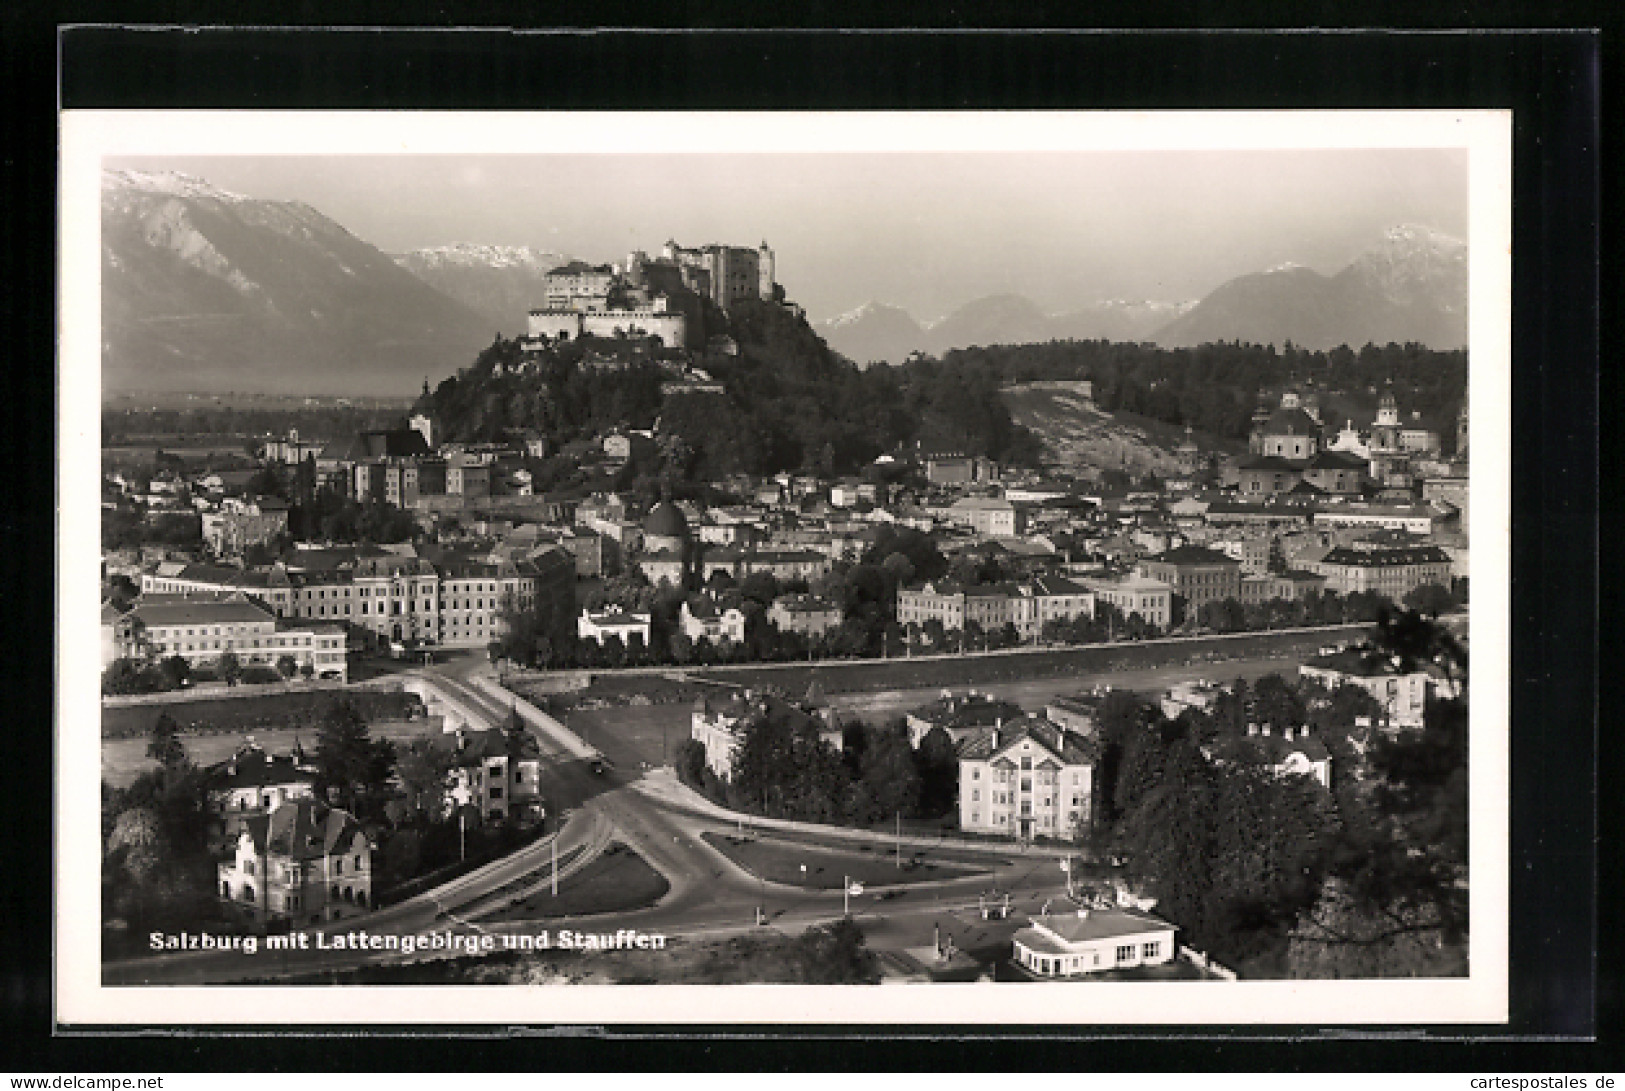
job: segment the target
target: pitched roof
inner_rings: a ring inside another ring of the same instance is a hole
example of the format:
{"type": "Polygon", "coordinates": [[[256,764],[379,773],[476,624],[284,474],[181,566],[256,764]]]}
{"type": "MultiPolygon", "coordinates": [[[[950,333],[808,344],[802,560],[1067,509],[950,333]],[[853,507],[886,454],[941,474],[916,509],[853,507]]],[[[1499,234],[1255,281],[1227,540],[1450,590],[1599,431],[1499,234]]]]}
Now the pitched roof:
{"type": "Polygon", "coordinates": [[[1029,714],[995,729],[991,727],[984,728],[962,740],[958,749],[959,760],[992,760],[1002,755],[1021,742],[1031,740],[1067,765],[1087,764],[1094,761],[1094,743],[1036,714],[1029,714]]]}
{"type": "Polygon", "coordinates": [[[316,859],[346,850],[355,836],[363,832],[357,820],[347,812],[313,799],[303,798],[283,802],[267,815],[249,819],[242,827],[252,838],[257,849],[264,853],[282,855],[298,860],[316,859]]]}
{"type": "Polygon", "coordinates": [[[219,624],[265,622],[274,620],[274,613],[240,596],[223,599],[179,599],[161,602],[139,602],[127,616],[150,627],[195,624],[219,624]]]}
{"type": "Polygon", "coordinates": [[[292,783],[314,782],[315,774],[313,769],[301,767],[295,754],[273,755],[256,745],[250,744],[240,749],[233,757],[208,766],[207,770],[217,787],[226,790],[253,788],[292,783]]]}
{"type": "Polygon", "coordinates": [[[1239,566],[1240,562],[1219,551],[1196,545],[1183,545],[1145,559],[1147,563],[1161,563],[1177,565],[1212,565],[1239,566]]]}
{"type": "Polygon", "coordinates": [[[1277,409],[1268,416],[1261,429],[1264,435],[1319,435],[1320,427],[1303,409],[1277,409]]]}
{"type": "MultiPolygon", "coordinates": [[[[432,737],[434,746],[451,752],[455,767],[466,767],[483,764],[487,760],[506,758],[508,754],[506,733],[497,727],[484,730],[470,730],[443,733],[432,737]]],[[[526,730],[520,749],[519,760],[532,760],[540,757],[540,748],[533,734],[526,730]]]]}
{"type": "Polygon", "coordinates": [[[1340,450],[1327,449],[1321,451],[1311,458],[1308,465],[1310,469],[1336,469],[1364,471],[1368,465],[1368,461],[1354,454],[1340,450]]]}
{"type": "Polygon", "coordinates": [[[1281,731],[1273,731],[1268,735],[1226,735],[1215,741],[1212,746],[1215,756],[1235,763],[1273,767],[1283,764],[1295,753],[1301,753],[1309,762],[1319,762],[1329,759],[1329,751],[1319,735],[1308,731],[1296,732],[1291,740],[1281,731]]]}
{"type": "Polygon", "coordinates": [[[1450,564],[1450,558],[1438,546],[1385,547],[1358,549],[1346,546],[1333,547],[1319,562],[1328,565],[1363,567],[1394,567],[1421,564],[1450,564]]]}

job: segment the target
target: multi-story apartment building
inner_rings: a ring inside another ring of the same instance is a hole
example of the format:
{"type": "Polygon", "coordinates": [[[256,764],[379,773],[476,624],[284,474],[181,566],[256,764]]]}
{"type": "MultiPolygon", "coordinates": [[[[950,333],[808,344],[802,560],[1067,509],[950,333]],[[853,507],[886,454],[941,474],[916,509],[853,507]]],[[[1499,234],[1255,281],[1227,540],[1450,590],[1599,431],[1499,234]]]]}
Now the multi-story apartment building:
{"type": "Polygon", "coordinates": [[[723,571],[739,582],[755,573],[767,573],[782,581],[805,581],[818,578],[831,570],[833,562],[828,554],[810,549],[758,549],[746,550],[724,549],[708,549],[703,555],[700,566],[702,579],[708,580],[716,571],[723,571]]]}
{"type": "Polygon", "coordinates": [[[277,617],[315,622],[336,622],[369,632],[377,639],[457,647],[482,647],[503,633],[503,613],[510,605],[522,609],[548,603],[560,620],[561,636],[575,615],[575,559],[565,549],[545,548],[520,561],[446,558],[437,565],[426,558],[389,552],[359,556],[331,570],[295,574],[282,565],[242,570],[210,565],[190,565],[167,571],[163,568],[142,578],[143,597],[160,593],[190,596],[239,593],[262,603],[277,617]]]}
{"type": "Polygon", "coordinates": [[[1327,589],[1345,595],[1361,592],[1371,592],[1383,595],[1397,603],[1414,588],[1429,584],[1449,587],[1451,582],[1451,559],[1442,549],[1435,545],[1396,546],[1358,542],[1333,548],[1317,561],[1303,567],[1325,578],[1327,589]]]}
{"type": "Polygon", "coordinates": [[[691,738],[704,747],[706,766],[720,779],[729,780],[745,731],[752,722],[770,716],[788,716],[798,726],[808,724],[816,728],[821,741],[839,751],[842,745],[842,723],[837,712],[818,696],[817,682],[809,687],[807,698],[799,702],[791,702],[772,695],[746,690],[721,701],[705,696],[696,701],[691,714],[691,738]]]}
{"type": "Polygon", "coordinates": [[[814,637],[821,637],[830,630],[839,627],[843,619],[842,609],[839,605],[808,595],[791,595],[777,598],[767,613],[767,618],[780,632],[795,632],[814,637]]]}
{"type": "Polygon", "coordinates": [[[1177,624],[1190,617],[1194,617],[1205,603],[1240,597],[1241,564],[1220,552],[1198,546],[1182,546],[1141,561],[1138,568],[1141,575],[1171,586],[1176,597],[1173,622],[1177,624]]]}
{"type": "Polygon", "coordinates": [[[1016,537],[1024,531],[1026,526],[1025,508],[999,497],[963,497],[950,505],[947,515],[950,522],[968,527],[976,534],[985,537],[1016,537]]]}
{"type": "Polygon", "coordinates": [[[239,594],[202,596],[144,595],[134,607],[113,623],[114,646],[117,656],[151,661],[178,655],[194,667],[214,664],[224,653],[232,653],[242,665],[276,666],[283,656],[291,656],[300,667],[308,665],[317,677],[347,681],[345,634],[340,625],[279,620],[269,609],[239,594]]]}
{"type": "Polygon", "coordinates": [[[238,506],[237,510],[202,513],[200,517],[202,537],[218,556],[239,556],[248,546],[267,543],[288,530],[288,509],[281,501],[261,500],[238,506]]]}
{"type": "Polygon", "coordinates": [[[1112,605],[1125,616],[1137,614],[1148,623],[1159,629],[1165,629],[1172,623],[1174,590],[1169,584],[1137,574],[1131,574],[1116,579],[1100,578],[1085,578],[1079,581],[1094,593],[1097,602],[1112,605]]]}
{"type": "Polygon", "coordinates": [[[897,620],[905,626],[911,624],[923,625],[932,620],[940,622],[948,631],[962,630],[974,620],[984,631],[1002,628],[1006,623],[1015,624],[1028,610],[1028,603],[1018,603],[1020,596],[1014,584],[996,584],[969,586],[950,580],[928,581],[919,588],[899,588],[897,592],[897,620]]]}
{"type": "Polygon", "coordinates": [[[231,859],[218,865],[217,878],[220,900],[245,919],[258,925],[281,921],[304,926],[363,914],[373,907],[371,846],[359,822],[348,812],[328,806],[313,798],[296,798],[282,801],[266,814],[246,819],[241,825],[231,859]]]}
{"type": "Polygon", "coordinates": [[[962,830],[1001,834],[1026,840],[1034,837],[1071,838],[1083,835],[1092,819],[1092,788],[1096,756],[1092,743],[1039,716],[1027,716],[1011,723],[978,732],[961,741],[959,748],[959,811],[962,830]]]}
{"type": "Polygon", "coordinates": [[[446,795],[447,808],[474,807],[481,819],[494,822],[511,821],[527,823],[543,818],[543,803],[540,793],[540,751],[534,736],[525,731],[519,753],[510,753],[507,733],[494,728],[482,731],[459,730],[439,736],[436,743],[450,750],[450,782],[446,795]]]}
{"type": "Polygon", "coordinates": [[[1006,721],[1014,722],[1025,714],[1018,705],[972,690],[961,696],[945,689],[938,699],[909,711],[904,717],[911,743],[916,748],[930,731],[941,727],[956,745],[970,735],[1002,727],[1006,721]]]}
{"type": "Polygon", "coordinates": [[[254,743],[251,736],[230,759],[208,766],[211,809],[225,821],[228,832],[234,832],[243,819],[265,815],[286,801],[315,798],[315,767],[305,762],[300,754],[272,755],[254,743]]]}
{"type": "Polygon", "coordinates": [[[745,614],[735,606],[722,610],[710,596],[696,596],[681,605],[678,619],[681,632],[691,641],[707,640],[713,644],[743,642],[745,635],[745,614]]]}
{"type": "Polygon", "coordinates": [[[1397,727],[1420,727],[1424,724],[1429,677],[1426,671],[1400,672],[1386,656],[1371,654],[1370,649],[1350,648],[1313,659],[1299,666],[1301,677],[1313,679],[1332,689],[1345,685],[1355,685],[1367,691],[1382,707],[1387,723],[1397,727]]]}

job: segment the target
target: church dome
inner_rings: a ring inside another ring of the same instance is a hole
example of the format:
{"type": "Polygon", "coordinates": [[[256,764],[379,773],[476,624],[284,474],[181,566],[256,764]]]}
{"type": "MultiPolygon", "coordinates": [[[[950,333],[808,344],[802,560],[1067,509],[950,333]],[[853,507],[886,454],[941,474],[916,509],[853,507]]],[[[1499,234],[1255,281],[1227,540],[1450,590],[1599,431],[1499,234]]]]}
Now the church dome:
{"type": "Polygon", "coordinates": [[[646,536],[664,538],[686,538],[689,530],[687,521],[681,510],[671,503],[663,501],[657,504],[649,513],[644,522],[643,529],[646,536]]]}

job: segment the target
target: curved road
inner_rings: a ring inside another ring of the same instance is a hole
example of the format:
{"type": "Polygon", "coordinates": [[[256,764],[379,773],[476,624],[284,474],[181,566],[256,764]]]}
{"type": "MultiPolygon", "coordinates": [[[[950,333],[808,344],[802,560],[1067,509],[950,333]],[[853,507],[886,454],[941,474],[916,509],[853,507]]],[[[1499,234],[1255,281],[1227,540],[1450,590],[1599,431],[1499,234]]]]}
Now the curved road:
{"type": "MultiPolygon", "coordinates": [[[[406,954],[388,950],[319,949],[314,945],[354,931],[375,934],[439,933],[465,937],[529,933],[562,925],[597,933],[629,928],[682,940],[755,932],[758,906],[773,929],[792,933],[840,917],[843,901],[840,889],[816,890],[764,881],[702,840],[705,833],[734,833],[737,820],[678,784],[668,769],[633,775],[611,768],[601,775],[541,732],[533,732],[545,756],[544,794],[558,814],[569,814],[558,833],[450,883],[378,912],[305,930],[311,947],[272,952],[264,948],[253,958],[234,951],[204,951],[152,956],[106,964],[103,975],[106,985],[193,984],[268,979],[350,970],[364,965],[468,953],[464,947],[406,954]],[[656,905],[641,910],[569,919],[485,921],[517,900],[550,886],[553,845],[568,862],[558,870],[563,883],[616,841],[626,844],[666,878],[671,887],[656,905]]],[[[954,844],[953,855],[987,854],[989,869],[973,875],[894,887],[872,886],[851,901],[852,914],[864,923],[873,947],[897,949],[929,945],[933,922],[958,927],[950,912],[975,907],[979,894],[990,886],[1018,892],[1016,907],[1033,910],[1065,889],[1053,852],[1021,854],[1008,844],[954,844]]],[[[441,670],[432,679],[495,726],[502,722],[509,709],[452,670],[441,670]]],[[[812,848],[847,848],[878,835],[799,823],[780,823],[812,848]]]]}

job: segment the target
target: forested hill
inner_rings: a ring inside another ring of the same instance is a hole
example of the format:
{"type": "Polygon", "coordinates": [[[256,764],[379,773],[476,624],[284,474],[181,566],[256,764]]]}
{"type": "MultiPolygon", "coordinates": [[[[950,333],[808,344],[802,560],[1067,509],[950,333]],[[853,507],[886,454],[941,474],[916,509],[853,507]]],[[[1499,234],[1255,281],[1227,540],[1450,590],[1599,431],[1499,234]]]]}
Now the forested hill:
{"type": "Polygon", "coordinates": [[[455,441],[491,440],[512,429],[537,429],[558,445],[617,427],[648,428],[660,419],[664,458],[691,479],[708,479],[733,472],[762,473],[801,470],[831,474],[853,473],[884,452],[919,441],[955,445],[1009,462],[1031,461],[1039,451],[1035,438],[1014,424],[997,397],[998,377],[993,369],[978,363],[923,361],[907,369],[860,369],[830,349],[800,315],[773,303],[741,300],[728,310],[726,331],[738,345],[738,354],[695,353],[587,338],[551,346],[527,359],[516,340],[494,341],[473,364],[440,384],[426,400],[445,439],[455,441]],[[686,362],[701,367],[724,387],[724,394],[684,394],[662,400],[661,383],[670,379],[669,366],[686,362]],[[624,368],[608,370],[581,366],[588,354],[621,356],[624,368]]]}
{"type": "Polygon", "coordinates": [[[1351,418],[1358,426],[1371,424],[1381,392],[1390,384],[1406,422],[1417,412],[1422,423],[1443,433],[1447,451],[1452,450],[1455,417],[1467,387],[1467,351],[1435,351],[1418,344],[1367,346],[1356,351],[1345,346],[1326,351],[1231,342],[1170,349],[1153,345],[1092,341],[1058,341],[1041,344],[981,347],[947,352],[943,364],[996,375],[1005,384],[1051,379],[1091,379],[1096,407],[1109,413],[1128,412],[1231,439],[1246,439],[1261,394],[1272,397],[1290,383],[1312,389],[1320,399],[1323,420],[1332,428],[1351,418]]]}
{"type": "Polygon", "coordinates": [[[527,358],[517,341],[498,340],[427,398],[442,436],[451,441],[493,440],[514,429],[540,430],[557,446],[619,427],[648,428],[661,421],[663,468],[689,480],[711,480],[727,474],[791,471],[854,473],[882,453],[921,444],[954,447],[1012,464],[1035,464],[1042,454],[1037,436],[1011,420],[1000,386],[1042,379],[1091,379],[1096,407],[1109,413],[1125,412],[1243,441],[1262,394],[1272,399],[1287,384],[1312,385],[1329,428],[1347,419],[1369,425],[1381,391],[1391,384],[1407,423],[1415,412],[1453,448],[1453,420],[1466,390],[1466,351],[1437,352],[1416,344],[1318,351],[1232,343],[1173,349],[1103,341],[1069,341],[953,350],[940,359],[917,356],[902,367],[859,368],[829,348],[799,314],[774,303],[741,300],[716,319],[739,346],[737,354],[701,353],[591,338],[557,344],[527,358]],[[662,386],[683,363],[702,367],[725,392],[663,397],[662,386]],[[621,368],[582,367],[587,355],[620,357],[621,368]]]}

